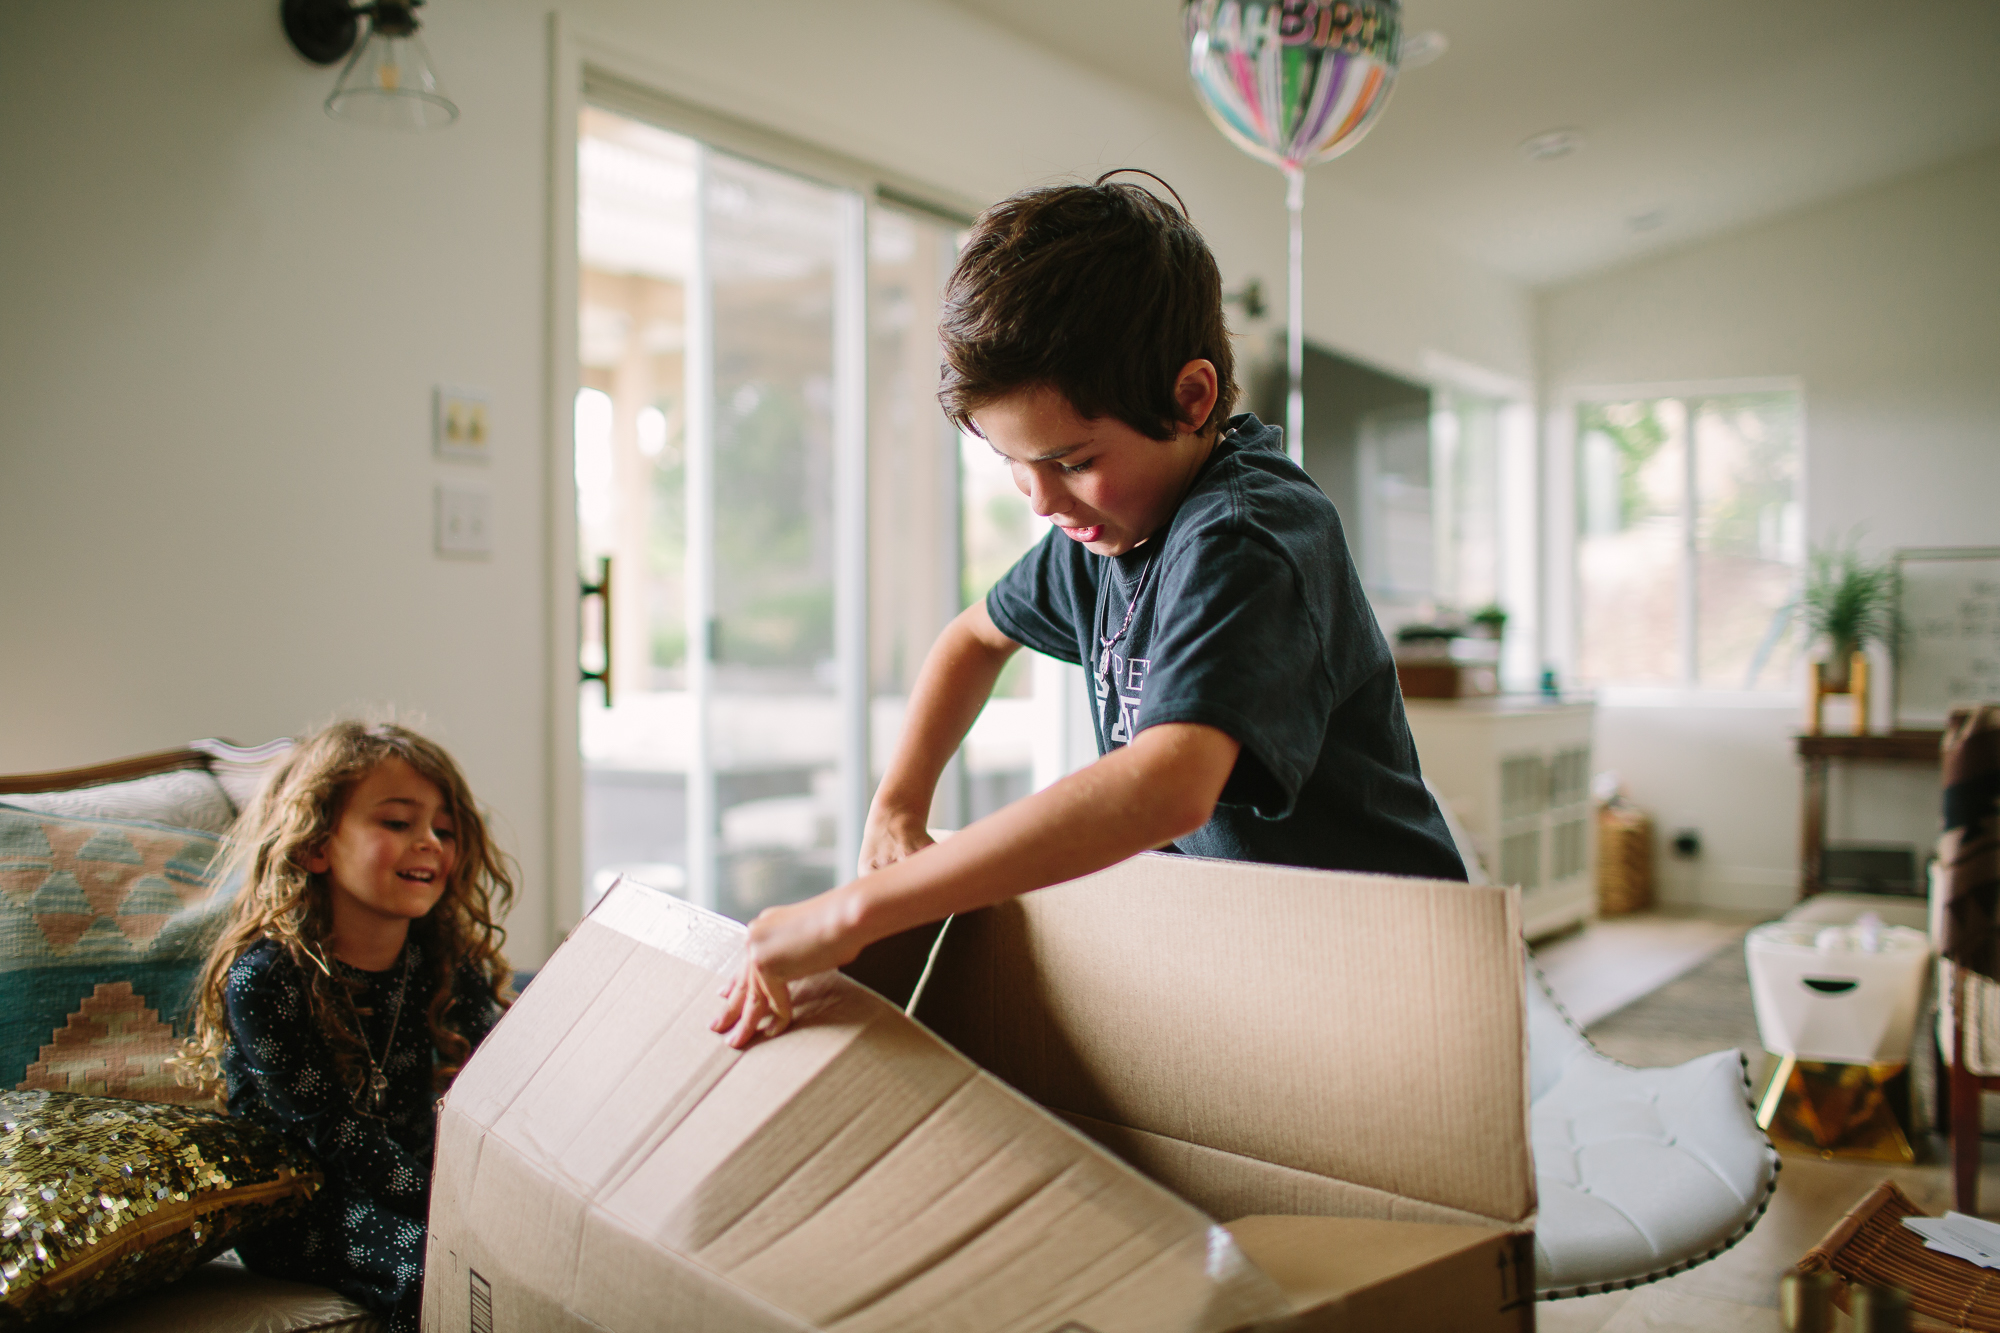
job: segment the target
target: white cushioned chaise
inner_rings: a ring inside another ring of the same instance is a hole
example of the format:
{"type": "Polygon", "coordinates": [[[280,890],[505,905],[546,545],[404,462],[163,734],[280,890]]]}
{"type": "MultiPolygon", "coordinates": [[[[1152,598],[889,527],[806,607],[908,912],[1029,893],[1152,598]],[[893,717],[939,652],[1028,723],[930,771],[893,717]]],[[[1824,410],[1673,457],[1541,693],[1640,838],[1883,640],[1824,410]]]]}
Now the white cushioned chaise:
{"type": "Polygon", "coordinates": [[[1755,1122],[1743,1057],[1733,1047],[1673,1067],[1632,1069],[1598,1052],[1560,1007],[1531,963],[1527,979],[1532,1135],[1539,1203],[1535,1245],[1537,1294],[1542,1299],[1587,1295],[1636,1286],[1672,1275],[1716,1256],[1747,1234],[1761,1216],[1775,1187],[1779,1157],[1755,1122]]]}
{"type": "MultiPolygon", "coordinates": [[[[1531,960],[1525,985],[1530,1055],[1531,1134],[1539,1204],[1535,1241],[1537,1297],[1546,1300],[1625,1289],[1671,1276],[1715,1257],[1750,1232],[1775,1189],[1779,1159],[1767,1136],[1756,1126],[1743,1056],[1732,1048],[1673,1067],[1641,1069],[1623,1065],[1596,1050],[1559,1004],[1531,960]]],[[[1491,883],[1477,847],[1445,798],[1431,789],[1473,884],[1491,883]]]]}

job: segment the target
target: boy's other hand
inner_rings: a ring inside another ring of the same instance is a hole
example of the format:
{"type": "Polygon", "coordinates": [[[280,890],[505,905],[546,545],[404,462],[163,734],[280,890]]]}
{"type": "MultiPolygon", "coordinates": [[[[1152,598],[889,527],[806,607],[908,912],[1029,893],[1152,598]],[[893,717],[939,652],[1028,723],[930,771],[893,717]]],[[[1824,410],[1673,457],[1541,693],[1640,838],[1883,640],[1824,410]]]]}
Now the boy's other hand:
{"type": "Polygon", "coordinates": [[[857,875],[865,875],[893,864],[931,845],[933,841],[921,816],[880,815],[871,810],[864,828],[857,868],[857,875]]]}
{"type": "Polygon", "coordinates": [[[751,922],[741,969],[723,990],[724,1008],[711,1025],[711,1030],[728,1034],[729,1045],[742,1050],[761,1036],[778,1036],[791,1024],[794,1008],[793,983],[838,968],[858,955],[861,945],[849,919],[849,897],[837,889],[803,902],[764,910],[751,922]]]}

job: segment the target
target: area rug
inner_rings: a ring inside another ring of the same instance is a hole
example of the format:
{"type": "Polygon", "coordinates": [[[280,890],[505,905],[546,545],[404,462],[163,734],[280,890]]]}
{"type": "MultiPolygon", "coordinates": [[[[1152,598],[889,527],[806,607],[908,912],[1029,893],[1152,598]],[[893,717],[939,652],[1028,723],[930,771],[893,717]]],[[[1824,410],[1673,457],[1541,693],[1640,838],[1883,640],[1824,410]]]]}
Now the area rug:
{"type": "Polygon", "coordinates": [[[1764,1060],[1750,990],[1744,949],[1740,940],[1721,949],[1683,975],[1588,1026],[1586,1035],[1603,1053],[1629,1065],[1641,1067],[1678,1065],[1696,1057],[1734,1045],[1743,1051],[1754,1074],[1764,1060]]]}

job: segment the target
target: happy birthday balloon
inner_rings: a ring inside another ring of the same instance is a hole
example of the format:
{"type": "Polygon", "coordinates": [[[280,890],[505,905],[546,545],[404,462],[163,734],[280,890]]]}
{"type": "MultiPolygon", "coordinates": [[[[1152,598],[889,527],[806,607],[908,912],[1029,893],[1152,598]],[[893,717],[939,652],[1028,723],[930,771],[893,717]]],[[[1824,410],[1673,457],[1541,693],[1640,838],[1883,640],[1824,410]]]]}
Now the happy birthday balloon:
{"type": "Polygon", "coordinates": [[[1398,0],[1189,0],[1184,9],[1193,82],[1208,114],[1228,138],[1251,155],[1292,172],[1343,153],[1361,140],[1385,106],[1394,79],[1400,30],[1398,0]]]}

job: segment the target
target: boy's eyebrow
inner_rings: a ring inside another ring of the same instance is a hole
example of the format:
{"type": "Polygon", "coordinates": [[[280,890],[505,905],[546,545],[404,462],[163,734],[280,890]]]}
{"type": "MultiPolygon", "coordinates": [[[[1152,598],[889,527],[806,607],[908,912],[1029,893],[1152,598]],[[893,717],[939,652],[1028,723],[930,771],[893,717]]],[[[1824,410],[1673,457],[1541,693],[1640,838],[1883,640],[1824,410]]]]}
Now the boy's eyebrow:
{"type": "MultiPolygon", "coordinates": [[[[1081,449],[1088,447],[1088,442],[1079,442],[1029,457],[1024,461],[1031,463],[1040,463],[1060,460],[1081,449]]],[[[995,454],[1009,461],[1014,461],[1001,451],[989,441],[989,446],[995,454]]]]}

